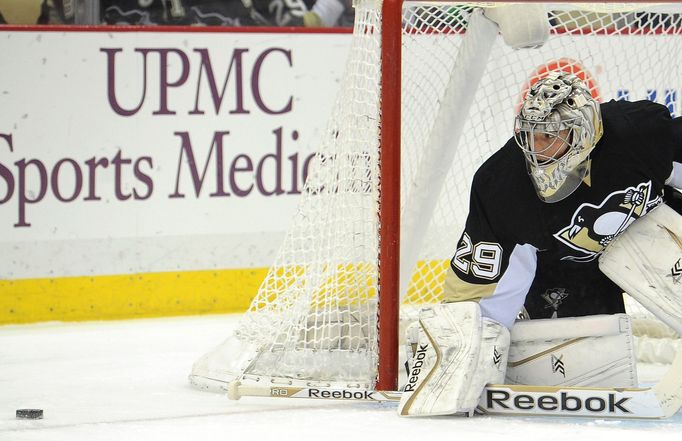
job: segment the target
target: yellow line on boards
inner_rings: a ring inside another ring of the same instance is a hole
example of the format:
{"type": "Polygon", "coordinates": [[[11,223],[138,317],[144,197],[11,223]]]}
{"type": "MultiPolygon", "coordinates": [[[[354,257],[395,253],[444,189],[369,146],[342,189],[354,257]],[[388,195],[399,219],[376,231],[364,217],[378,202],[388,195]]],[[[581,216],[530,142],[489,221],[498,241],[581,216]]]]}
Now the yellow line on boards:
{"type": "Polygon", "coordinates": [[[75,321],[120,319],[213,313],[241,312],[246,311],[267,273],[267,268],[251,268],[247,269],[237,269],[94,276],[9,280],[0,280],[0,324],[12,324],[48,321],[75,321]]]}

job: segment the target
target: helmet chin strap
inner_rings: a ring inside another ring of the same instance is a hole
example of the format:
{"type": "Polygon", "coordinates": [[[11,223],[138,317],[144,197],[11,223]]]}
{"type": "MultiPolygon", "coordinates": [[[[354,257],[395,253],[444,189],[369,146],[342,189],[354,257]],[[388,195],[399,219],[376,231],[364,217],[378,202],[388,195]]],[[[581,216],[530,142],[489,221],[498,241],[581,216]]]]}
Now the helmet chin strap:
{"type": "Polygon", "coordinates": [[[582,181],[583,182],[589,187],[591,187],[591,158],[588,158],[586,163],[587,171],[582,181]]]}

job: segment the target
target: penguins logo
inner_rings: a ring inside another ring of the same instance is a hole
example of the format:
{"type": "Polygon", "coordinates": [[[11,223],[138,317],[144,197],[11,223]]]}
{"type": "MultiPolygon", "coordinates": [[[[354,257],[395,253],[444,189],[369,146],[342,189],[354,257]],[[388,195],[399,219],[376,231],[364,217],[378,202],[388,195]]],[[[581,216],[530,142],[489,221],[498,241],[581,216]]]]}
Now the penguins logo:
{"type": "Polygon", "coordinates": [[[569,295],[568,291],[563,288],[553,288],[549,289],[544,293],[540,296],[549,304],[545,305],[545,309],[551,308],[554,310],[551,318],[558,318],[558,311],[560,306],[563,302],[569,295]]]}
{"type": "Polygon", "coordinates": [[[580,256],[566,256],[561,259],[579,262],[588,262],[594,260],[612,240],[634,221],[662,202],[662,196],[652,196],[652,185],[650,181],[627,189],[609,194],[599,206],[587,203],[581,205],[573,214],[571,224],[554,234],[555,238],[567,246],[584,254],[580,256]]]}

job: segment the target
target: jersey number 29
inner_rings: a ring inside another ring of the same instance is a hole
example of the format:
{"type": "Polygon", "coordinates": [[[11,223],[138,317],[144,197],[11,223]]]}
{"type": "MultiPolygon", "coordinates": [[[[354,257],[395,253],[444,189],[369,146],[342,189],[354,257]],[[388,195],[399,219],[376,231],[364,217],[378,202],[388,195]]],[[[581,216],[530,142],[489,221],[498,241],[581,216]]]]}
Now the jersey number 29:
{"type": "Polygon", "coordinates": [[[463,273],[467,274],[471,271],[472,274],[478,277],[491,280],[496,278],[500,274],[501,268],[502,248],[499,244],[490,242],[479,242],[473,245],[468,235],[464,233],[460,244],[452,261],[456,268],[463,273]]]}

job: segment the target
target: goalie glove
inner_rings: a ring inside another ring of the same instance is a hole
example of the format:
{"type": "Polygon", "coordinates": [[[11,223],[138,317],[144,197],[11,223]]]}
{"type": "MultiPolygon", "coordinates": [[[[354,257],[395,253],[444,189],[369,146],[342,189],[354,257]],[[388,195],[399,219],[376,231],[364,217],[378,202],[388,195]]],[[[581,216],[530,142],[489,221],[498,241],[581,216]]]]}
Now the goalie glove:
{"type": "Polygon", "coordinates": [[[487,318],[481,318],[480,307],[476,302],[458,302],[425,308],[420,312],[419,321],[420,327],[416,350],[413,354],[409,369],[408,381],[404,389],[398,411],[401,416],[417,416],[448,415],[458,413],[471,413],[475,410],[486,383],[501,383],[504,378],[510,338],[508,330],[500,324],[487,318]]]}
{"type": "Polygon", "coordinates": [[[637,219],[621,234],[608,245],[599,258],[599,267],[602,272],[646,308],[650,312],[682,336],[682,216],[665,204],[661,204],[645,215],[637,219]]]}

